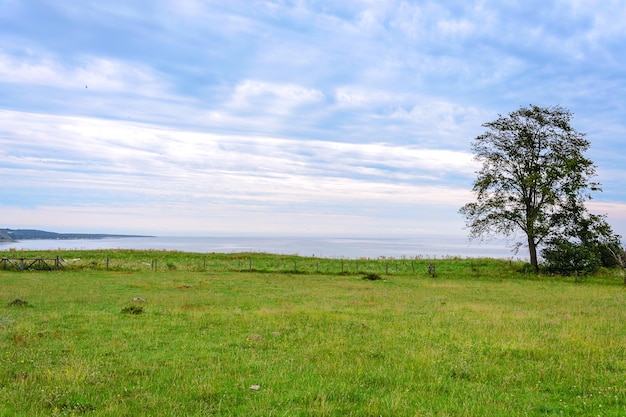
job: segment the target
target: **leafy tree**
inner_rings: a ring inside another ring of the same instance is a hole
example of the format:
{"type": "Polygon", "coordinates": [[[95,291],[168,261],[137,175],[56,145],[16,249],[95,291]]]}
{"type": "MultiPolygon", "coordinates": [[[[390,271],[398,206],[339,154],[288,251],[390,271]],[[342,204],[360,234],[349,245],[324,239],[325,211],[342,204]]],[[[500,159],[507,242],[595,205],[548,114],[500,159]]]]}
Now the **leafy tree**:
{"type": "Polygon", "coordinates": [[[486,132],[476,137],[472,145],[475,157],[482,165],[473,186],[477,202],[468,203],[459,210],[464,215],[472,238],[488,235],[515,236],[519,230],[525,235],[532,266],[538,271],[537,247],[550,239],[562,237],[567,230],[573,229],[586,211],[583,203],[591,198],[590,191],[599,190],[599,184],[590,180],[595,174],[595,165],[583,155],[590,145],[583,134],[572,128],[570,124],[572,113],[559,106],[544,108],[532,105],[527,108],[522,107],[506,116],[500,115],[497,120],[484,124],[486,132]]]}

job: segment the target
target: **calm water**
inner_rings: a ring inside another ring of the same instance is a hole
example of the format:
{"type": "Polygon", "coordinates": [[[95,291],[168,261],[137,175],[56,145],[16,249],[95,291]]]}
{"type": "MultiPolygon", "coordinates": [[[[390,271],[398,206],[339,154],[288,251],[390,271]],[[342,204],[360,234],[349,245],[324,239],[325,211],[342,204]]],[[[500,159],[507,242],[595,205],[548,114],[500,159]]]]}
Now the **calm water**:
{"type": "Polygon", "coordinates": [[[345,258],[349,259],[391,257],[395,258],[419,256],[429,258],[456,256],[464,257],[525,258],[526,254],[522,250],[518,255],[514,255],[504,241],[495,241],[488,243],[469,242],[464,238],[315,238],[275,237],[269,238],[247,237],[150,237],[148,238],[122,238],[63,240],[27,240],[0,245],[0,251],[7,251],[11,248],[28,250],[87,249],[139,249],[170,250],[205,253],[264,252],[278,254],[291,254],[332,258],[345,258]]]}

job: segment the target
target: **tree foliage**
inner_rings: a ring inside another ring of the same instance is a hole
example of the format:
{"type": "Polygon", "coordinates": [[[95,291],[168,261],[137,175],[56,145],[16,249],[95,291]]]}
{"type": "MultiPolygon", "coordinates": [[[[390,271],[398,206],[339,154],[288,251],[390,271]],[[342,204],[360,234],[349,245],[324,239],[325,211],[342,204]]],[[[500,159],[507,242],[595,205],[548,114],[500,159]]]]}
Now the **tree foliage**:
{"type": "Polygon", "coordinates": [[[595,166],[584,154],[590,144],[583,133],[576,131],[570,124],[572,113],[559,106],[544,108],[532,105],[527,108],[523,107],[505,116],[500,115],[497,120],[484,124],[486,132],[476,137],[472,145],[475,158],[483,164],[472,187],[477,200],[464,206],[459,210],[465,217],[472,238],[488,235],[498,235],[513,236],[520,231],[525,235],[531,263],[538,271],[537,248],[540,244],[560,238],[567,240],[566,236],[587,213],[583,203],[591,198],[590,191],[599,190],[599,184],[590,180],[595,174],[595,166]]]}
{"type": "Polygon", "coordinates": [[[621,237],[615,234],[603,216],[587,213],[577,218],[564,232],[561,236],[549,240],[542,252],[545,263],[546,272],[568,275],[577,274],[583,275],[593,273],[602,266],[607,267],[624,267],[625,255],[621,243],[621,237]]]}
{"type": "Polygon", "coordinates": [[[601,264],[598,254],[593,248],[585,245],[580,242],[575,242],[562,238],[557,238],[549,242],[547,246],[542,252],[545,263],[545,272],[566,275],[585,275],[594,273],[600,268],[601,264]]]}

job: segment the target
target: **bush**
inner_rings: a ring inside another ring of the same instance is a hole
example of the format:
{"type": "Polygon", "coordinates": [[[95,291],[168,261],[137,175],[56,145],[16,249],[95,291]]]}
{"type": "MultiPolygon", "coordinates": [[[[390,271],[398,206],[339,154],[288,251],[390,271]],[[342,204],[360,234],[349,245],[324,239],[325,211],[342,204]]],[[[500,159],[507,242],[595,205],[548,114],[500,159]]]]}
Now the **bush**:
{"type": "Polygon", "coordinates": [[[602,265],[602,260],[598,252],[597,248],[561,239],[551,241],[542,252],[542,256],[544,260],[544,269],[546,272],[564,275],[585,275],[595,273],[602,265]]]}
{"type": "Polygon", "coordinates": [[[362,277],[363,280],[370,280],[374,281],[377,280],[382,280],[382,278],[380,275],[376,274],[368,274],[362,277]]]}
{"type": "Polygon", "coordinates": [[[131,305],[131,306],[123,308],[121,311],[122,311],[122,313],[138,315],[144,313],[144,310],[142,306],[131,305]]]}
{"type": "Polygon", "coordinates": [[[9,307],[24,307],[29,306],[29,303],[26,301],[18,298],[14,300],[9,303],[8,304],[9,307]]]}

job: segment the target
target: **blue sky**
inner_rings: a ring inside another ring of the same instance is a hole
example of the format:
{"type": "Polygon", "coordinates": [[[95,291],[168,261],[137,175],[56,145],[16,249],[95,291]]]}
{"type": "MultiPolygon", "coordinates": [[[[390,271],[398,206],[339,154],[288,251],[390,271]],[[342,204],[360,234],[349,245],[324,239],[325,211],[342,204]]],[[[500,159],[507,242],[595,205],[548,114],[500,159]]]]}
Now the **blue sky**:
{"type": "Polygon", "coordinates": [[[594,161],[604,192],[595,194],[589,209],[606,214],[616,232],[626,236],[626,168],[624,150],[626,134],[626,8],[622,1],[460,1],[186,0],[168,1],[0,0],[0,227],[87,232],[138,233],[164,235],[465,236],[464,222],[457,209],[473,198],[470,190],[478,165],[472,160],[470,141],[485,130],[480,125],[529,104],[566,107],[574,113],[573,126],[586,134],[592,145],[587,155],[594,161]]]}

